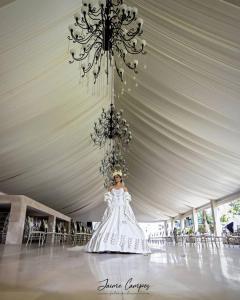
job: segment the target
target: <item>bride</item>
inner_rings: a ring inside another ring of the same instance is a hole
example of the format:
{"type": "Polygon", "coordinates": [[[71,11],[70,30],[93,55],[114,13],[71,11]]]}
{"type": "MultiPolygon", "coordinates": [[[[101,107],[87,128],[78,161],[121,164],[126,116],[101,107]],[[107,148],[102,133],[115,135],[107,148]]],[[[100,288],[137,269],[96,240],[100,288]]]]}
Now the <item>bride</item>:
{"type": "Polygon", "coordinates": [[[105,211],[100,224],[94,232],[92,238],[85,247],[86,252],[104,252],[108,251],[112,252],[135,253],[151,253],[150,248],[149,248],[143,232],[136,220],[133,212],[129,203],[131,200],[131,196],[128,192],[127,188],[122,184],[122,175],[121,171],[115,171],[113,174],[114,181],[115,183],[104,196],[104,200],[107,204],[107,207],[105,211]]]}

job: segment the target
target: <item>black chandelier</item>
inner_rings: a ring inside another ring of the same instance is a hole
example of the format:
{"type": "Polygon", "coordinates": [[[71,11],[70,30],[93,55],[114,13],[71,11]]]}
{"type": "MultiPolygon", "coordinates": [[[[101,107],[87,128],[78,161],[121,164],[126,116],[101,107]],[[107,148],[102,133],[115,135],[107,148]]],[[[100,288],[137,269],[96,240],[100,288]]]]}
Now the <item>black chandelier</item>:
{"type": "Polygon", "coordinates": [[[145,49],[146,41],[137,38],[142,35],[143,20],[137,17],[137,8],[128,7],[122,0],[99,0],[98,4],[93,4],[92,0],[82,0],[81,13],[74,14],[75,21],[74,26],[69,26],[70,35],[67,37],[70,41],[81,46],[79,50],[71,49],[70,52],[73,59],[68,62],[72,63],[75,61],[81,62],[82,78],[93,68],[94,84],[100,73],[104,56],[106,60],[105,72],[108,79],[110,66],[115,65],[117,73],[123,82],[124,65],[137,74],[138,59],[132,60],[132,55],[145,54],[145,49]]]}
{"type": "Polygon", "coordinates": [[[103,107],[101,116],[98,120],[98,124],[96,121],[94,124],[94,131],[91,135],[91,138],[94,144],[101,148],[109,140],[113,140],[125,150],[132,139],[132,134],[129,129],[129,125],[126,120],[122,118],[123,110],[117,111],[111,102],[110,107],[106,112],[103,107]]]}
{"type": "Polygon", "coordinates": [[[118,145],[114,145],[110,148],[111,149],[106,151],[103,160],[101,160],[101,165],[99,169],[101,175],[105,177],[105,181],[104,186],[106,187],[112,185],[113,181],[113,177],[112,176],[113,172],[117,170],[121,170],[123,179],[124,178],[126,178],[129,174],[127,165],[125,160],[118,145]]]}

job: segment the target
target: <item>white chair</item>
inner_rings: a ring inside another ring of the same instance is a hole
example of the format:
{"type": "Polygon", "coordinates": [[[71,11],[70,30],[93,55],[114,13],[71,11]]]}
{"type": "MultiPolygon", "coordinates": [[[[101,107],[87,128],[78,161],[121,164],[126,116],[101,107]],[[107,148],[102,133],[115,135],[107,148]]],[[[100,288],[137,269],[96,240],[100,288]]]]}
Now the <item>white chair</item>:
{"type": "Polygon", "coordinates": [[[38,246],[42,246],[45,238],[45,232],[43,231],[38,230],[38,227],[39,229],[41,225],[41,221],[40,221],[36,224],[34,224],[34,220],[33,218],[28,216],[28,227],[29,229],[28,233],[28,237],[27,241],[26,246],[31,245],[33,240],[37,240],[38,242],[38,246]]]}
{"type": "Polygon", "coordinates": [[[55,231],[54,242],[57,242],[55,243],[59,244],[63,243],[64,235],[62,231],[63,226],[62,222],[58,222],[56,227],[57,229],[56,233],[55,231]]]}
{"type": "Polygon", "coordinates": [[[76,244],[80,244],[80,245],[84,244],[84,243],[86,239],[86,238],[83,226],[82,226],[80,222],[80,228],[79,232],[76,232],[75,237],[76,244]]]}
{"type": "Polygon", "coordinates": [[[43,220],[44,234],[44,238],[42,240],[42,245],[43,245],[48,243],[48,241],[52,241],[52,236],[56,233],[48,231],[48,220],[43,220]]]}

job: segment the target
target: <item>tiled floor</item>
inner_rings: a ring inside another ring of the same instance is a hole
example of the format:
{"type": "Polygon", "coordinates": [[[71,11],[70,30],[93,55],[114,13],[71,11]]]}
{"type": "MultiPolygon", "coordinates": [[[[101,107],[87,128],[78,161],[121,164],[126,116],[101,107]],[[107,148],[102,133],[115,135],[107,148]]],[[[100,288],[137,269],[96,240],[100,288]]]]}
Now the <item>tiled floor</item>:
{"type": "Polygon", "coordinates": [[[57,247],[31,248],[0,245],[0,300],[13,299],[40,299],[60,299],[126,299],[130,300],[135,299],[185,299],[197,299],[206,300],[222,299],[227,300],[240,299],[240,248],[211,248],[172,246],[163,246],[159,249],[155,249],[152,254],[147,256],[132,254],[94,254],[86,253],[82,250],[70,251],[66,247],[57,247]],[[97,287],[105,285],[108,278],[108,284],[116,286],[98,291],[97,287]],[[130,286],[138,283],[144,285],[138,289],[130,286]]]}

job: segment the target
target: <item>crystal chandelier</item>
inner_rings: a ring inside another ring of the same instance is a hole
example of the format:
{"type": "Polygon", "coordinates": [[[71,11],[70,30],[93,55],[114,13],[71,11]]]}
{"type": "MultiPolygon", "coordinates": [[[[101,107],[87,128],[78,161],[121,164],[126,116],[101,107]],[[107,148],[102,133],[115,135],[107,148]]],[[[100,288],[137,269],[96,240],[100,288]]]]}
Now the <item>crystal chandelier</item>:
{"type": "Polygon", "coordinates": [[[94,124],[94,131],[91,135],[91,138],[95,145],[101,148],[101,147],[105,145],[106,141],[110,140],[114,140],[117,144],[122,146],[125,150],[132,139],[132,134],[129,129],[129,125],[126,120],[122,118],[123,110],[117,111],[111,102],[110,107],[106,112],[103,107],[101,116],[98,120],[98,124],[96,121],[94,124]]]}
{"type": "Polygon", "coordinates": [[[113,183],[112,173],[116,170],[121,170],[124,178],[128,177],[128,168],[125,160],[118,145],[114,145],[110,148],[111,149],[106,151],[103,160],[101,160],[101,165],[99,170],[101,174],[101,175],[105,177],[105,181],[104,186],[106,187],[112,185],[113,183]]]}
{"type": "Polygon", "coordinates": [[[146,41],[138,38],[143,32],[143,20],[137,17],[137,8],[128,7],[122,0],[99,0],[97,5],[91,0],[82,0],[81,13],[74,14],[75,23],[69,27],[70,34],[67,38],[74,43],[80,45],[80,49],[70,49],[72,59],[69,62],[77,61],[81,63],[82,78],[92,69],[95,84],[102,67],[103,67],[108,79],[109,73],[109,68],[114,65],[121,80],[123,82],[124,66],[137,73],[138,60],[131,57],[141,53],[145,54],[146,41]],[[104,64],[104,57],[107,59],[104,64]]]}

